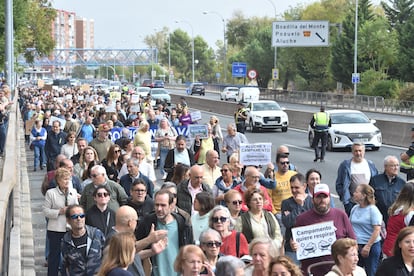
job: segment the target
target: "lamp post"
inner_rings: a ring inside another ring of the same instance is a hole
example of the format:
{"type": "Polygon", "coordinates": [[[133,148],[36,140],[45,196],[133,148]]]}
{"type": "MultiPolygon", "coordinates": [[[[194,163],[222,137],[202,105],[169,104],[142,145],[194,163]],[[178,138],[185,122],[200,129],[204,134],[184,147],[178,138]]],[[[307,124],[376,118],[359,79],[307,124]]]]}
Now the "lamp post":
{"type": "Polygon", "coordinates": [[[171,54],[171,35],[172,34],[168,33],[168,73],[169,75],[168,80],[170,84],[171,82],[171,54]]]}
{"type": "Polygon", "coordinates": [[[194,53],[194,34],[192,25],[187,21],[183,20],[179,21],[178,20],[174,22],[177,23],[184,23],[189,24],[187,25],[191,28],[192,38],[192,83],[196,82],[195,81],[195,70],[194,53]]]}
{"type": "MultiPolygon", "coordinates": [[[[274,46],[274,69],[277,69],[277,48],[278,47],[274,46]]],[[[272,6],[274,10],[275,17],[275,21],[277,17],[277,10],[275,5],[272,0],[268,0],[268,1],[272,6]]],[[[277,80],[275,79],[273,83],[274,89],[278,88],[277,87],[277,80]]]]}
{"type": "Polygon", "coordinates": [[[223,49],[224,53],[223,62],[223,69],[224,83],[226,83],[227,75],[227,68],[226,64],[227,60],[226,56],[227,52],[226,47],[226,22],[223,16],[220,14],[214,11],[204,11],[203,14],[206,15],[210,13],[210,14],[214,14],[220,17],[222,21],[223,25],[223,49]]]}
{"type": "MultiPolygon", "coordinates": [[[[355,26],[354,49],[354,75],[356,79],[357,77],[357,58],[358,52],[357,54],[358,44],[358,0],[356,0],[355,15],[355,26]]],[[[354,83],[354,97],[356,97],[357,93],[357,82],[355,78],[354,83]]]]}

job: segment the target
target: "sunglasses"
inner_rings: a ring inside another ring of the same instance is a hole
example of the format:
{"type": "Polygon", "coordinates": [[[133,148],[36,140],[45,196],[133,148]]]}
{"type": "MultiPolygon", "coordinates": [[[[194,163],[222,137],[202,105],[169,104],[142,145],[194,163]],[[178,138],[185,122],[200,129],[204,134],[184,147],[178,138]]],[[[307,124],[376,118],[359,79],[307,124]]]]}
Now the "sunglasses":
{"type": "Polygon", "coordinates": [[[102,193],[98,192],[97,195],[99,197],[105,197],[109,196],[109,194],[105,192],[102,193]]]}
{"type": "Polygon", "coordinates": [[[220,221],[222,223],[226,222],[228,218],[226,217],[213,217],[212,219],[213,223],[218,223],[220,221]]]}
{"type": "Polygon", "coordinates": [[[122,150],[116,150],[113,152],[118,153],[122,152],[120,151],[122,150]]]}
{"type": "Polygon", "coordinates": [[[204,245],[210,248],[215,247],[213,246],[217,247],[220,247],[222,244],[222,242],[216,241],[214,242],[207,242],[201,243],[204,245]]]}
{"type": "Polygon", "coordinates": [[[221,169],[221,171],[220,169],[221,173],[229,171],[228,169],[221,169]]]}
{"type": "Polygon", "coordinates": [[[291,163],[288,161],[284,161],[286,162],[280,162],[281,165],[288,165],[291,163]]]}
{"type": "Polygon", "coordinates": [[[85,214],[74,214],[69,217],[74,220],[75,220],[79,218],[83,219],[85,216],[85,214]]]}
{"type": "Polygon", "coordinates": [[[241,205],[242,204],[242,200],[235,200],[231,202],[233,203],[231,204],[236,205],[241,205]]]}

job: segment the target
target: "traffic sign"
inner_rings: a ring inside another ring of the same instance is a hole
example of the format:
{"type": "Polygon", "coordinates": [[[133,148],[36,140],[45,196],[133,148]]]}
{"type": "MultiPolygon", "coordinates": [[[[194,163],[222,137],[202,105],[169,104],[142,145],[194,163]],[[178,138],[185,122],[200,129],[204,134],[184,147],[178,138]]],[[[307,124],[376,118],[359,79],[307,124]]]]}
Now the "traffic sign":
{"type": "Polygon", "coordinates": [[[361,82],[360,81],[360,74],[358,73],[353,73],[352,76],[352,82],[353,84],[361,82]]]}
{"type": "Polygon", "coordinates": [[[272,23],[272,46],[277,47],[312,47],[329,46],[329,21],[277,21],[272,23]]]}
{"type": "Polygon", "coordinates": [[[272,71],[272,80],[279,80],[279,72],[277,68],[273,68],[272,71]]]}
{"type": "Polygon", "coordinates": [[[248,77],[251,79],[255,79],[257,76],[257,72],[256,71],[252,69],[253,70],[249,70],[248,73],[248,77]]]}
{"type": "Polygon", "coordinates": [[[232,65],[232,77],[246,77],[247,65],[246,63],[238,62],[233,62],[232,65]]]}

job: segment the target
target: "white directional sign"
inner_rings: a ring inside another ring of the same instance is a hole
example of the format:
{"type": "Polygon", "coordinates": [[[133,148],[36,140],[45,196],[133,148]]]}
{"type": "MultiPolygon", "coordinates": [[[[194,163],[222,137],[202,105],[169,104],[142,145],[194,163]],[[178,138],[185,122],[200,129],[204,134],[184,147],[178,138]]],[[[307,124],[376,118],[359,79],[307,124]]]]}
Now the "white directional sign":
{"type": "Polygon", "coordinates": [[[312,47],[329,46],[329,21],[278,21],[273,23],[272,46],[281,47],[312,47]]]}

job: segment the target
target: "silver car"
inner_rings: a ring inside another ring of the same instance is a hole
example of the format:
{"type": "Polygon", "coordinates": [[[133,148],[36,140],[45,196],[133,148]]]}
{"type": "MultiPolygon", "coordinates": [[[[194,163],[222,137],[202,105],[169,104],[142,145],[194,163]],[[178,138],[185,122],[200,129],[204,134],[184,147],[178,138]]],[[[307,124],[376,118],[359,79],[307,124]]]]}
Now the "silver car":
{"type": "Polygon", "coordinates": [[[166,102],[170,107],[171,103],[171,97],[166,89],[162,88],[152,88],[150,91],[149,95],[151,96],[152,100],[156,102],[158,100],[162,102],[166,102]]]}
{"type": "Polygon", "coordinates": [[[237,101],[237,97],[239,92],[239,88],[237,87],[226,87],[220,94],[220,100],[226,100],[224,101],[232,100],[237,101]]]}

